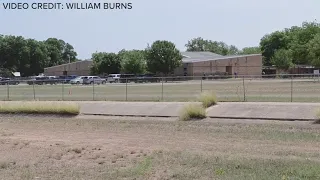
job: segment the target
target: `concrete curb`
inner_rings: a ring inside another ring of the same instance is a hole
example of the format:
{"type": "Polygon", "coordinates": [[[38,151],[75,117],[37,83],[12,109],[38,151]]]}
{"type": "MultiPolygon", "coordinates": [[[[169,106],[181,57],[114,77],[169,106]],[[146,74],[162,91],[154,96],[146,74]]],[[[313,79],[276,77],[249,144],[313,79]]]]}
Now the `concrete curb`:
{"type": "MultiPolygon", "coordinates": [[[[250,120],[266,120],[283,121],[314,121],[317,119],[302,119],[284,118],[270,118],[252,117],[236,117],[218,116],[207,116],[207,118],[218,119],[227,119],[250,120]]],[[[109,114],[105,114],[87,113],[81,113],[81,115],[85,115],[102,116],[109,116],[126,117],[147,117],[164,118],[177,118],[180,116],[174,116],[156,115],[123,115],[109,114]]]]}
{"type": "Polygon", "coordinates": [[[174,117],[178,118],[180,116],[173,116],[157,115],[124,115],[108,114],[104,114],[88,113],[81,113],[81,115],[86,115],[101,116],[111,116],[126,117],[153,117],[166,118],[170,118],[174,117]]]}
{"type": "Polygon", "coordinates": [[[317,119],[307,119],[309,118],[303,119],[287,118],[270,118],[254,117],[234,117],[230,116],[232,117],[224,116],[207,116],[208,118],[217,119],[246,119],[263,120],[267,120],[284,121],[314,121],[317,119]]]}

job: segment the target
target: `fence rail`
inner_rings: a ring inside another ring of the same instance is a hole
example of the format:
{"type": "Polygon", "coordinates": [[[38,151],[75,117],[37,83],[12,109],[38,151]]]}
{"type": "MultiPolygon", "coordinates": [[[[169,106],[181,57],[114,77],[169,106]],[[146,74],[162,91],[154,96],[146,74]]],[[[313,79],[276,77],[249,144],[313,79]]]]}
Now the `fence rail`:
{"type": "Polygon", "coordinates": [[[214,91],[217,95],[220,101],[258,101],[281,102],[320,102],[320,76],[311,74],[279,74],[275,75],[243,76],[203,76],[161,77],[151,77],[129,78],[120,79],[117,83],[108,83],[97,82],[85,85],[81,84],[72,85],[60,80],[33,81],[21,80],[16,80],[0,81],[0,100],[52,100],[75,101],[84,101],[88,100],[101,101],[112,100],[121,101],[191,101],[196,99],[201,92],[206,91],[214,91]]]}

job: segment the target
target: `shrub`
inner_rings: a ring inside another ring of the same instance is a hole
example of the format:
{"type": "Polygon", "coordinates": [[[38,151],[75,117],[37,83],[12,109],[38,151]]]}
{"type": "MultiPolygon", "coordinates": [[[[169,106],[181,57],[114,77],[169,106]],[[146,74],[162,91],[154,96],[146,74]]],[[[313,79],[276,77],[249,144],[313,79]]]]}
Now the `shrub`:
{"type": "Polygon", "coordinates": [[[182,110],[179,119],[183,121],[187,121],[193,119],[202,119],[206,117],[206,112],[205,108],[200,105],[196,104],[187,104],[182,110]]]}
{"type": "Polygon", "coordinates": [[[69,102],[59,102],[39,101],[32,101],[18,102],[13,101],[9,102],[1,102],[0,105],[0,113],[13,114],[19,113],[22,114],[52,114],[71,115],[75,115],[79,114],[80,108],[78,104],[69,102]]]}
{"type": "Polygon", "coordinates": [[[209,107],[217,104],[217,98],[216,94],[212,91],[208,91],[201,93],[201,94],[199,98],[199,100],[202,104],[204,108],[208,108],[209,107]]]}
{"type": "Polygon", "coordinates": [[[314,124],[320,124],[320,111],[319,109],[316,113],[316,121],[315,119],[314,124]]]}

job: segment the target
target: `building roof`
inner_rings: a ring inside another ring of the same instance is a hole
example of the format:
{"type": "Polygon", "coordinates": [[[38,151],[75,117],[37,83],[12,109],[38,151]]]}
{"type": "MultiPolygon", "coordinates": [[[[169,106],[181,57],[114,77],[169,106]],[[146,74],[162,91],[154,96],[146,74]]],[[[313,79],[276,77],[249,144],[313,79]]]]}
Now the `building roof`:
{"type": "Polygon", "coordinates": [[[205,51],[201,52],[201,51],[196,52],[198,51],[194,51],[192,52],[181,52],[182,56],[185,58],[200,59],[204,59],[221,57],[223,56],[215,53],[205,51]]]}
{"type": "Polygon", "coordinates": [[[93,60],[89,59],[86,59],[88,60],[82,60],[69,63],[58,65],[45,68],[44,69],[52,68],[57,67],[65,66],[73,64],[85,62],[90,61],[90,62],[93,60]]]}
{"type": "Polygon", "coordinates": [[[183,56],[182,62],[185,63],[201,62],[208,61],[213,61],[226,59],[233,58],[249,57],[252,56],[261,56],[261,54],[257,54],[243,55],[234,55],[224,56],[217,54],[209,52],[190,52],[194,55],[192,56],[187,56],[186,57],[185,52],[181,53],[183,56]],[[202,54],[204,53],[208,56],[202,56],[199,54],[202,54]],[[198,55],[198,56],[196,55],[197,53],[198,55]],[[192,53],[196,53],[194,54],[192,53]]]}

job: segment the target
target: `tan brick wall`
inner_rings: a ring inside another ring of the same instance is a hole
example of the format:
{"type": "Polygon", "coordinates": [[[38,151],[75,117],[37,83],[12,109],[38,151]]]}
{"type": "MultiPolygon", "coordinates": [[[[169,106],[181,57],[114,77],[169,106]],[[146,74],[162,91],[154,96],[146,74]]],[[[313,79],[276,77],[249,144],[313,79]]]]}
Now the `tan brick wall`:
{"type": "Polygon", "coordinates": [[[209,74],[217,72],[223,72],[221,73],[227,72],[226,66],[232,66],[232,70],[231,74],[233,75],[236,71],[238,75],[252,75],[257,76],[261,75],[262,71],[262,57],[261,55],[257,55],[253,56],[251,54],[251,56],[235,58],[231,58],[218,60],[207,61],[201,62],[196,62],[191,65],[188,66],[188,72],[188,76],[202,76],[203,74],[204,73],[209,74]],[[189,69],[190,67],[191,69],[190,71],[189,69]]]}
{"type": "Polygon", "coordinates": [[[47,68],[44,69],[44,74],[50,76],[60,76],[64,74],[62,73],[66,70],[68,75],[81,75],[85,76],[90,74],[90,68],[92,64],[92,61],[83,61],[81,62],[76,62],[68,64],[58,65],[60,66],[55,66],[47,68]]]}

